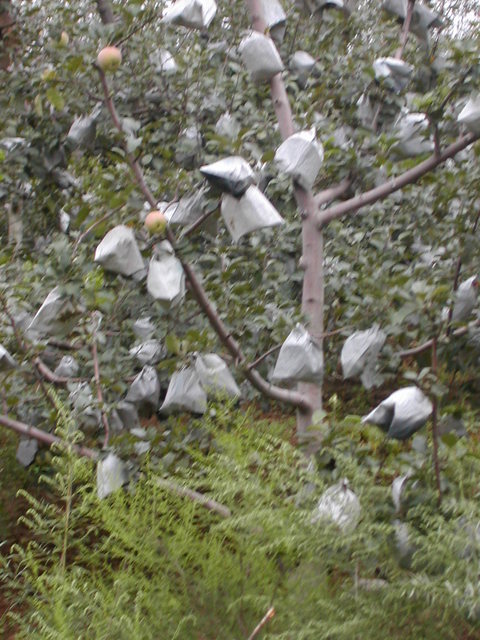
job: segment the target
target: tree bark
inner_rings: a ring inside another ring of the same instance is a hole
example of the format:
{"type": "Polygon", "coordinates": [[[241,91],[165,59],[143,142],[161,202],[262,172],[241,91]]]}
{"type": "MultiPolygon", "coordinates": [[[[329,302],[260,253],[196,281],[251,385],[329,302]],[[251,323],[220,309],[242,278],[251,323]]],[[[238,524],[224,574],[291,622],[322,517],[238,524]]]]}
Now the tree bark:
{"type": "Polygon", "coordinates": [[[14,18],[11,0],[0,0],[0,69],[6,70],[12,62],[12,56],[15,46],[19,44],[19,38],[16,29],[16,22],[14,18]]]}

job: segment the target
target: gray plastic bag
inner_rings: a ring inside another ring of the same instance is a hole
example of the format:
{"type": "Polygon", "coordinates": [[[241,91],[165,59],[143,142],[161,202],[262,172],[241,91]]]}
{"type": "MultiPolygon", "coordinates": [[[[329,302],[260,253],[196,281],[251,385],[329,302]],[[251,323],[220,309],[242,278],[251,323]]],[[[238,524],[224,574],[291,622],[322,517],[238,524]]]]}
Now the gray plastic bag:
{"type": "Polygon", "coordinates": [[[91,148],[93,147],[95,141],[96,131],[96,121],[94,117],[90,116],[82,116],[75,119],[70,128],[65,141],[70,149],[76,149],[80,147],[91,148]]]}
{"type": "Polygon", "coordinates": [[[135,335],[142,339],[148,339],[154,334],[155,330],[155,326],[150,317],[144,317],[142,318],[138,318],[134,323],[132,328],[135,335]]]}
{"type": "Polygon", "coordinates": [[[321,348],[315,343],[305,327],[298,323],[288,336],[282,346],[272,375],[272,382],[287,384],[298,382],[311,382],[320,383],[323,378],[323,353],[321,348]]]}
{"type": "Polygon", "coordinates": [[[393,135],[397,138],[397,142],[392,146],[391,150],[402,157],[413,157],[427,153],[432,153],[434,149],[434,144],[432,140],[425,137],[425,133],[429,131],[429,122],[424,113],[414,113],[404,112],[399,117],[394,124],[393,135]]]}
{"type": "MultiPolygon", "coordinates": [[[[428,30],[432,28],[440,28],[443,24],[438,14],[417,1],[414,6],[412,17],[410,25],[410,30],[418,37],[424,41],[428,39],[428,30]]],[[[388,13],[399,18],[402,22],[406,19],[408,4],[408,0],[385,0],[383,4],[383,9],[388,13]]]]}
{"type": "Polygon", "coordinates": [[[166,351],[162,344],[157,339],[152,339],[144,342],[131,348],[129,351],[130,356],[136,359],[141,366],[157,364],[166,355],[166,351]]]}
{"type": "Polygon", "coordinates": [[[280,170],[284,172],[300,185],[303,189],[308,190],[312,187],[323,162],[323,146],[315,140],[315,129],[312,129],[294,134],[285,140],[276,151],[274,159],[275,163],[279,166],[280,170]]]}
{"type": "Polygon", "coordinates": [[[284,224],[282,217],[268,200],[256,186],[251,185],[240,199],[228,194],[223,194],[221,204],[221,214],[230,233],[234,242],[236,242],[244,235],[263,228],[284,224]]]}
{"type": "Polygon", "coordinates": [[[165,240],[155,247],[155,254],[150,261],[148,270],[147,283],[147,287],[148,291],[153,298],[160,301],[168,308],[174,307],[182,301],[185,295],[185,276],[181,262],[175,257],[173,249],[170,243],[165,240]]]}
{"type": "Polygon", "coordinates": [[[367,422],[378,426],[387,432],[387,437],[401,440],[405,440],[418,430],[426,423],[432,412],[432,404],[419,388],[415,386],[410,386],[401,389],[393,393],[384,400],[372,411],[361,419],[363,423],[367,422]]]}
{"type": "Polygon", "coordinates": [[[140,423],[138,413],[134,403],[123,400],[118,403],[116,407],[116,411],[124,429],[132,430],[140,427],[140,423]]]}
{"type": "Polygon", "coordinates": [[[341,354],[341,362],[344,380],[350,378],[360,375],[365,388],[369,389],[377,382],[375,378],[375,366],[379,353],[385,342],[386,336],[384,332],[379,329],[378,325],[374,325],[373,327],[365,331],[359,331],[352,334],[344,343],[341,354]]]}
{"type": "Polygon", "coordinates": [[[18,366],[15,360],[5,348],[0,343],[0,371],[4,371],[15,368],[18,366]]]}
{"type": "Polygon", "coordinates": [[[361,512],[361,507],[358,498],[353,491],[348,488],[348,480],[344,479],[339,483],[334,485],[325,491],[321,496],[312,518],[312,523],[324,521],[329,521],[335,524],[345,533],[351,533],[356,527],[360,518],[361,512]]]}
{"type": "Polygon", "coordinates": [[[284,70],[283,63],[272,39],[258,32],[254,32],[242,40],[239,46],[239,51],[243,62],[250,74],[253,81],[257,83],[268,82],[277,74],[284,70]]]}
{"type": "Polygon", "coordinates": [[[380,57],[373,64],[373,68],[376,80],[381,81],[388,88],[398,93],[407,87],[413,72],[413,66],[397,58],[389,57],[380,57]]]}
{"type": "Polygon", "coordinates": [[[285,34],[286,26],[286,15],[281,4],[278,0],[260,0],[263,16],[268,30],[272,39],[278,43],[282,42],[285,34]]]}
{"type": "Polygon", "coordinates": [[[109,453],[106,458],[99,460],[97,464],[97,494],[99,499],[103,499],[115,491],[121,488],[127,481],[127,473],[123,462],[113,453],[109,453]]]}
{"type": "Polygon", "coordinates": [[[182,225],[189,225],[194,223],[203,215],[204,199],[204,191],[199,189],[198,193],[188,196],[184,196],[176,203],[172,203],[167,206],[163,212],[167,220],[169,225],[173,225],[177,224],[182,225]]]}
{"type": "Polygon", "coordinates": [[[100,409],[96,408],[92,390],[88,382],[79,382],[77,383],[68,383],[68,388],[70,392],[69,396],[69,400],[83,427],[93,429],[99,428],[101,421],[101,414],[100,409]]]}
{"type": "Polygon", "coordinates": [[[202,386],[209,396],[225,395],[231,398],[238,398],[241,394],[240,390],[223,359],[216,354],[211,353],[209,354],[197,355],[195,362],[195,368],[202,386]]]}
{"type": "Polygon", "coordinates": [[[470,131],[476,134],[480,133],[480,93],[477,96],[470,98],[458,116],[457,120],[459,124],[463,124],[470,131]]]}
{"type": "Polygon", "coordinates": [[[131,276],[144,271],[145,266],[132,229],[123,225],[119,225],[108,232],[97,247],[95,254],[94,261],[102,265],[104,269],[127,276],[131,276]]]}
{"type": "Polygon", "coordinates": [[[61,359],[54,372],[57,376],[66,378],[78,376],[77,375],[79,371],[79,367],[78,363],[73,356],[65,355],[61,359]]]}
{"type": "Polygon", "coordinates": [[[161,22],[179,25],[194,29],[205,29],[209,26],[215,16],[217,10],[217,6],[215,0],[178,0],[168,7],[162,18],[161,22]]]}
{"type": "Polygon", "coordinates": [[[25,332],[30,333],[44,335],[54,335],[60,330],[61,324],[60,318],[64,315],[65,311],[70,308],[65,297],[62,293],[60,287],[57,286],[48,294],[43,303],[27,327],[25,332]]]}
{"type": "Polygon", "coordinates": [[[479,285],[477,276],[475,275],[460,284],[455,294],[455,298],[452,316],[452,322],[461,322],[467,320],[475,307],[477,302],[478,289],[479,285]]]}
{"type": "Polygon", "coordinates": [[[16,454],[16,459],[22,466],[27,467],[31,465],[35,459],[36,455],[38,451],[38,443],[36,439],[22,438],[19,443],[16,454]]]}
{"type": "Polygon", "coordinates": [[[356,103],[356,115],[361,125],[366,128],[371,129],[374,118],[374,111],[372,107],[370,99],[368,94],[364,93],[359,98],[356,103]]]}
{"type": "Polygon", "coordinates": [[[254,183],[255,176],[249,164],[241,156],[231,156],[210,164],[200,167],[200,171],[209,181],[209,182],[223,191],[231,194],[238,198],[244,194],[250,185],[254,183]]]}
{"type": "Polygon", "coordinates": [[[125,400],[141,408],[145,407],[149,410],[156,412],[159,403],[160,385],[156,370],[152,366],[146,365],[133,381],[127,393],[125,400]]]}
{"type": "Polygon", "coordinates": [[[173,374],[169,384],[165,399],[160,409],[161,413],[184,412],[191,412],[201,414],[205,413],[207,406],[207,397],[205,392],[200,383],[200,379],[195,369],[191,367],[187,367],[173,374]]]}

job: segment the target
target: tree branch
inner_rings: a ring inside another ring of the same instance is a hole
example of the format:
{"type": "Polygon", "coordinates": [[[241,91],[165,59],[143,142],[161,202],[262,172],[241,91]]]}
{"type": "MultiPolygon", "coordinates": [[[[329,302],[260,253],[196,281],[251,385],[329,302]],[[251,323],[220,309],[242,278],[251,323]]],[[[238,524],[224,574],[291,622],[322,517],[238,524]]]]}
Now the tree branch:
{"type": "Polygon", "coordinates": [[[396,53],[396,58],[401,59],[403,55],[405,47],[407,42],[410,29],[411,22],[414,10],[415,0],[408,0],[407,12],[406,14],[400,39],[400,46],[396,53]]]}
{"type": "Polygon", "coordinates": [[[158,478],[154,481],[158,486],[180,497],[185,497],[212,512],[216,513],[222,517],[227,518],[231,517],[231,512],[229,508],[224,505],[213,500],[198,492],[165,479],[158,478]]]}
{"type": "Polygon", "coordinates": [[[257,636],[261,630],[269,620],[273,618],[275,614],[275,608],[271,607],[259,623],[255,628],[249,637],[248,640],[254,640],[257,636]]]}
{"type": "Polygon", "coordinates": [[[49,382],[54,384],[61,385],[66,384],[70,382],[81,382],[85,380],[83,378],[73,377],[65,377],[56,375],[41,359],[42,358],[38,357],[34,359],[34,363],[39,373],[49,382]]]}
{"type": "MultiPolygon", "coordinates": [[[[256,389],[270,398],[293,405],[302,413],[307,413],[311,411],[311,406],[308,400],[303,394],[278,387],[267,382],[255,371],[248,369],[246,359],[239,345],[232,336],[208,297],[206,292],[191,265],[178,255],[191,291],[194,297],[206,316],[221,342],[228,350],[238,365],[243,365],[244,375],[256,389]]],[[[156,208],[156,200],[147,185],[141,167],[132,155],[125,150],[125,156],[141,191],[152,208],[156,208]]],[[[105,74],[98,66],[94,65],[100,76],[105,98],[105,103],[115,126],[121,134],[125,133],[111,97],[105,74]]],[[[165,235],[175,251],[176,245],[175,238],[171,230],[167,227],[165,235]]]]}
{"type": "Polygon", "coordinates": [[[315,203],[318,208],[336,199],[348,191],[352,184],[352,180],[349,176],[335,186],[323,190],[315,196],[315,203]]]}
{"type": "MultiPolygon", "coordinates": [[[[69,447],[69,444],[60,438],[37,428],[12,419],[5,415],[0,415],[0,425],[12,430],[26,437],[35,439],[48,445],[59,444],[65,447],[69,447]]],[[[84,457],[87,457],[93,460],[97,460],[99,454],[94,450],[74,444],[71,445],[74,452],[84,457]]]]}
{"type": "Polygon", "coordinates": [[[319,227],[323,227],[333,220],[340,218],[346,215],[355,213],[360,209],[381,199],[385,198],[392,193],[418,181],[423,176],[433,170],[448,159],[453,157],[459,152],[466,148],[480,138],[480,133],[470,133],[459,138],[458,140],[447,147],[438,155],[434,154],[430,157],[413,168],[398,176],[371,190],[356,196],[344,202],[334,205],[323,211],[317,213],[317,223],[319,227]]]}

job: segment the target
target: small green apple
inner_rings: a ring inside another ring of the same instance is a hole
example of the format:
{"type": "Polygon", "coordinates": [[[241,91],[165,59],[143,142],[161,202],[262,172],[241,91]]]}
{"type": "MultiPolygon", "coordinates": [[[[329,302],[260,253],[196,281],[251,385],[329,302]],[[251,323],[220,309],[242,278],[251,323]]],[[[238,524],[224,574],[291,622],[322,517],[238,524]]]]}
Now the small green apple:
{"type": "Polygon", "coordinates": [[[109,46],[102,49],[99,53],[97,57],[97,63],[100,68],[105,72],[115,72],[119,67],[122,61],[122,56],[121,52],[118,48],[113,46],[109,46]]]}
{"type": "Polygon", "coordinates": [[[146,217],[144,224],[150,234],[163,234],[166,228],[167,224],[167,220],[165,216],[162,212],[158,210],[151,211],[146,217]]]}
{"type": "Polygon", "coordinates": [[[69,43],[69,36],[67,32],[66,31],[62,31],[61,34],[59,41],[59,45],[62,47],[67,47],[69,43]]]}

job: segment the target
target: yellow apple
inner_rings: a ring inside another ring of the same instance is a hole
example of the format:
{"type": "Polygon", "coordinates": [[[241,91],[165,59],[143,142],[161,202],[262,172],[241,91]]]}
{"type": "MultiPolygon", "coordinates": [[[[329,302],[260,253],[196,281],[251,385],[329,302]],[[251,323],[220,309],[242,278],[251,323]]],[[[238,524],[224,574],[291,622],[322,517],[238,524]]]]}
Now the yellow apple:
{"type": "Polygon", "coordinates": [[[105,72],[113,72],[117,70],[120,65],[122,61],[122,57],[121,52],[118,48],[113,46],[109,46],[102,49],[99,53],[97,57],[97,63],[100,68],[105,72]]]}
{"type": "Polygon", "coordinates": [[[167,224],[167,220],[165,216],[162,212],[158,210],[151,211],[146,217],[144,224],[150,234],[161,234],[165,231],[167,224]]]}

